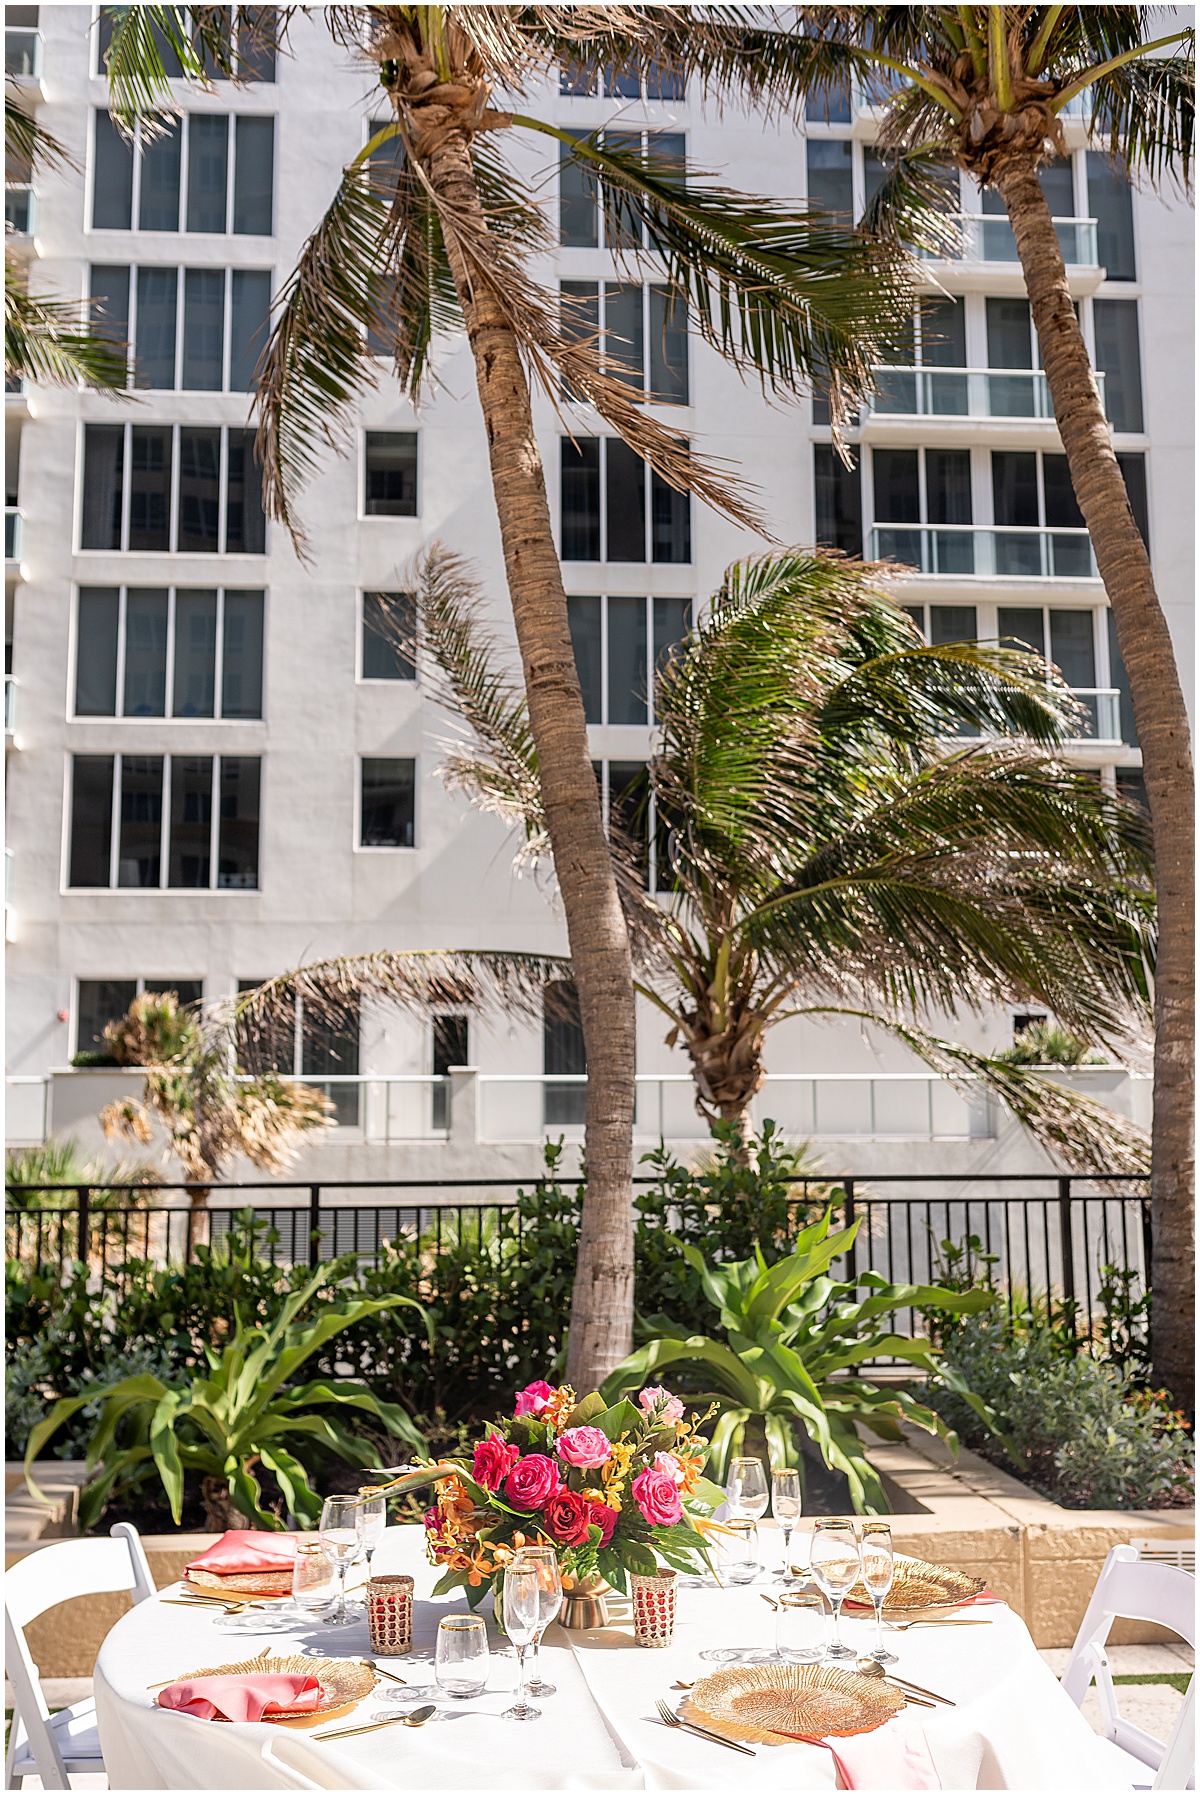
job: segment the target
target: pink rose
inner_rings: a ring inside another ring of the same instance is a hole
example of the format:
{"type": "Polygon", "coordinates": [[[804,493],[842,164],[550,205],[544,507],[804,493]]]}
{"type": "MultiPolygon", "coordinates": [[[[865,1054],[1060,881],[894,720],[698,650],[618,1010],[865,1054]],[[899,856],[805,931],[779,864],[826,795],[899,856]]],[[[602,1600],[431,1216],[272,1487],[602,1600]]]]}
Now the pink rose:
{"type": "Polygon", "coordinates": [[[509,1472],[504,1483],[504,1493],[515,1507],[532,1510],[541,1508],[562,1488],[559,1469],[552,1459],[542,1454],[529,1454],[518,1461],[509,1472]]]}
{"type": "Polygon", "coordinates": [[[685,1473],[682,1465],[676,1455],[666,1452],[660,1452],[655,1455],[653,1469],[670,1478],[672,1482],[678,1486],[683,1482],[685,1473]]]}
{"type": "Polygon", "coordinates": [[[496,1491],[503,1482],[507,1474],[520,1457],[519,1448],[503,1441],[499,1435],[491,1433],[475,1447],[473,1458],[473,1475],[476,1482],[490,1491],[496,1491]]]}
{"type": "Polygon", "coordinates": [[[647,1387],[640,1392],[638,1399],[639,1405],[647,1415],[661,1422],[673,1422],[681,1419],[684,1412],[683,1402],[662,1387],[647,1387]]]}
{"type": "Polygon", "coordinates": [[[529,1384],[516,1397],[514,1415],[518,1417],[541,1414],[557,1394],[556,1388],[543,1381],[538,1380],[529,1384]]]}
{"type": "Polygon", "coordinates": [[[565,1431],[557,1441],[556,1452],[568,1465],[581,1469],[594,1469],[606,1463],[611,1456],[611,1445],[602,1431],[596,1427],[581,1426],[565,1431]]]}
{"type": "Polygon", "coordinates": [[[678,1489],[672,1478],[656,1468],[647,1468],[632,1481],[632,1494],[646,1521],[652,1525],[666,1525],[679,1522],[683,1515],[682,1503],[678,1489]]]}
{"type": "Polygon", "coordinates": [[[436,1506],[426,1510],[422,1520],[426,1531],[437,1531],[440,1527],[440,1515],[436,1506]]]}

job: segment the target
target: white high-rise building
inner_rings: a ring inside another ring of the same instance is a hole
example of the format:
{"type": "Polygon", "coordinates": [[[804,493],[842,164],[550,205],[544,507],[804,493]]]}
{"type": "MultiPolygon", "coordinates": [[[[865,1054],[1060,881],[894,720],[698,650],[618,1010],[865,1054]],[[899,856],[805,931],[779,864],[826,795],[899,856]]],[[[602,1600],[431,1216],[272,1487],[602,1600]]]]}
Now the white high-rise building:
{"type": "MultiPolygon", "coordinates": [[[[96,301],[109,328],[134,346],[128,398],[42,388],[6,391],[6,645],[8,1052],[11,1139],[70,1133],[94,1142],[96,1111],[128,1078],[69,1066],[143,987],[213,1000],[306,960],[385,947],[566,949],[562,919],[534,880],[513,876],[511,837],[438,781],[449,720],[424,696],[421,675],[372,630],[379,594],[401,592],[412,556],[436,539],[472,559],[500,625],[511,630],[472,361],[462,336],[439,343],[429,400],[414,412],[382,357],[342,458],[329,453],[302,506],[312,558],[298,560],[283,529],[262,519],[246,392],[271,301],[386,102],[367,70],[334,47],[317,8],[293,23],[288,54],[258,60],[247,85],[178,86],[179,124],[131,148],[106,114],[103,17],[85,5],[6,8],[6,66],[38,118],[69,150],[73,163],[6,184],[7,245],[30,264],[32,288],[96,301]]],[[[664,316],[661,289],[622,284],[593,194],[526,145],[515,148],[560,227],[561,247],[541,272],[594,304],[665,421],[699,448],[741,465],[780,541],[823,542],[912,565],[898,596],[933,640],[1015,635],[1054,661],[1085,700],[1090,731],[1071,751],[1106,782],[1138,795],[1141,763],[1102,587],[1075,507],[1007,221],[964,180],[968,252],[927,267],[937,316],[914,333],[908,368],[884,374],[844,468],[816,403],[773,404],[664,316]]],[[[1071,117],[1068,155],[1044,176],[1135,511],[1145,531],[1182,667],[1191,667],[1193,218],[1184,201],[1129,187],[1071,117]]],[[[332,1083],[340,1125],[302,1159],[313,1176],[428,1176],[531,1168],[544,1132],[580,1132],[579,1042],[568,1026],[393,1015],[348,1017],[343,1034],[306,1042],[298,1023],[293,1070],[332,1083]]],[[[636,781],[652,744],[646,668],[704,607],[729,561],[764,544],[657,483],[591,413],[572,410],[573,432],[541,396],[536,411],[605,802],[636,781]]],[[[901,1052],[846,1025],[788,1023],[768,1039],[771,1082],[759,1105],[844,1168],[984,1171],[1046,1164],[989,1105],[961,1099],[901,1052]]],[[[610,93],[546,92],[542,109],[565,129],[668,133],[664,147],[735,187],[859,212],[878,175],[876,113],[849,98],[802,122],[718,110],[699,90],[638,92],[617,78],[610,93]]],[[[648,1009],[639,1036],[639,1134],[698,1138],[685,1062],[648,1009]]],[[[1079,1075],[1087,1089],[1145,1121],[1149,1086],[1103,1069],[1079,1075]]],[[[979,1047],[1010,1038],[1013,1014],[950,1023],[979,1047]]]]}

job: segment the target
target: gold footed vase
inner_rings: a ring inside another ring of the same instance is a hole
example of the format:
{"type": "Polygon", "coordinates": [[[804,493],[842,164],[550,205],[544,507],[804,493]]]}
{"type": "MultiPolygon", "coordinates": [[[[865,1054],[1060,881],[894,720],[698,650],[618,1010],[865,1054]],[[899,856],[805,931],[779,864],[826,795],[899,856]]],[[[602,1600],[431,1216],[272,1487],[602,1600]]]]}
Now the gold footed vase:
{"type": "Polygon", "coordinates": [[[609,1616],[604,1594],[612,1588],[601,1576],[594,1574],[578,1583],[573,1589],[564,1592],[562,1607],[558,1616],[559,1624],[570,1630],[582,1630],[608,1626],[609,1616]]]}

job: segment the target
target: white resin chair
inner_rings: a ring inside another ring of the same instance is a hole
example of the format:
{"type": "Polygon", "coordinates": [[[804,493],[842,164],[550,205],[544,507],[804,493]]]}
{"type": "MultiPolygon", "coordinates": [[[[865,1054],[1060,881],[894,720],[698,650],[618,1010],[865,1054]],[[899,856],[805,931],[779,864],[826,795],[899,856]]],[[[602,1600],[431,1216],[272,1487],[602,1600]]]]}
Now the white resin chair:
{"type": "Polygon", "coordinates": [[[1120,1715],[1105,1646],[1115,1618],[1135,1619],[1164,1626],[1194,1647],[1196,1636],[1196,1579],[1172,1565],[1141,1561],[1135,1548],[1124,1544],[1110,1550],[1077,1635],[1062,1681],[1063,1690],[1080,1707],[1094,1677],[1097,1688],[1104,1735],[1129,1777],[1132,1789],[1167,1788],[1181,1789],[1194,1787],[1194,1726],[1191,1688],[1167,1746],[1120,1715]]]}
{"type": "Polygon", "coordinates": [[[108,1539],[62,1540],[31,1553],[7,1571],[5,1579],[5,1625],[6,1671],[14,1692],[14,1712],[6,1763],[6,1788],[20,1787],[27,1776],[39,1775],[44,1789],[67,1790],[70,1774],[104,1773],[93,1700],[89,1698],[51,1715],[41,1689],[38,1669],[30,1654],[23,1629],[54,1605],[85,1595],[129,1590],[136,1604],[155,1594],[155,1587],[138,1531],[128,1523],[117,1523],[108,1539]]]}

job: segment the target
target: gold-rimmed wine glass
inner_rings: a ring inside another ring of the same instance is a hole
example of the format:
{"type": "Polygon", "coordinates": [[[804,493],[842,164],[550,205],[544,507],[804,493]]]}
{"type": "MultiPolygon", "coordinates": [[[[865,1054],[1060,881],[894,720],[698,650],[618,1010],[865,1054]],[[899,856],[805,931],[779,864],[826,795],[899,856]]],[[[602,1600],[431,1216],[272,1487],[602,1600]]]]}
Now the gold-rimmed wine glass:
{"type": "Polygon", "coordinates": [[[860,1575],[861,1565],[858,1540],[853,1522],[834,1518],[816,1520],[813,1530],[810,1557],[813,1577],[833,1608],[832,1632],[825,1656],[836,1661],[855,1658],[855,1651],[841,1641],[840,1620],[843,1600],[860,1575]]]}
{"type": "Polygon", "coordinates": [[[527,1694],[541,1699],[556,1693],[556,1687],[543,1680],[540,1673],[540,1642],[546,1630],[556,1617],[561,1606],[563,1593],[557,1553],[553,1547],[544,1545],[523,1546],[517,1553],[513,1563],[519,1566],[533,1565],[537,1569],[539,1593],[539,1628],[532,1642],[532,1675],[526,1683],[527,1694]]]}
{"type": "Polygon", "coordinates": [[[772,1512],[783,1537],[783,1563],[779,1574],[784,1581],[788,1581],[790,1574],[790,1538],[802,1511],[802,1496],[799,1473],[797,1469],[786,1468],[773,1471],[771,1492],[772,1512]]]}
{"type": "Polygon", "coordinates": [[[886,1648],[882,1633],[882,1619],[883,1603],[894,1579],[894,1547],[890,1523],[871,1519],[861,1524],[860,1551],[862,1578],[874,1605],[876,1622],[876,1645],[869,1655],[881,1665],[898,1662],[897,1655],[886,1648]]]}

